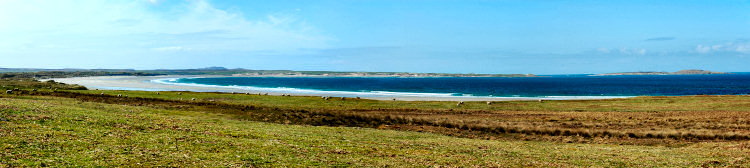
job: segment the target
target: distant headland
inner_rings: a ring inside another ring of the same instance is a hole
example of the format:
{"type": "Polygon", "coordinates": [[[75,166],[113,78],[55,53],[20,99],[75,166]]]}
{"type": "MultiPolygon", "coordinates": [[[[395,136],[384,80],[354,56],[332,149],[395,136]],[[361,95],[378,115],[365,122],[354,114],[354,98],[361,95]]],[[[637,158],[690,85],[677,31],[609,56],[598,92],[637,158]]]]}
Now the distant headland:
{"type": "Polygon", "coordinates": [[[165,69],[145,70],[123,69],[47,69],[25,68],[0,68],[0,72],[4,72],[19,73],[16,75],[29,75],[24,72],[36,72],[33,77],[40,78],[55,78],[70,77],[93,76],[147,76],[170,75],[215,75],[219,76],[258,77],[352,77],[538,77],[533,74],[486,74],[464,73],[423,73],[401,72],[354,72],[332,71],[305,71],[283,70],[257,70],[238,68],[234,69],[230,69],[222,67],[206,67],[208,68],[188,69],[165,69]]]}
{"type": "Polygon", "coordinates": [[[731,73],[723,72],[719,72],[703,70],[695,69],[690,69],[688,70],[682,70],[675,72],[656,72],[652,71],[642,72],[627,72],[611,73],[597,74],[592,76],[603,76],[624,75],[700,75],[721,74],[729,74],[731,73]]]}

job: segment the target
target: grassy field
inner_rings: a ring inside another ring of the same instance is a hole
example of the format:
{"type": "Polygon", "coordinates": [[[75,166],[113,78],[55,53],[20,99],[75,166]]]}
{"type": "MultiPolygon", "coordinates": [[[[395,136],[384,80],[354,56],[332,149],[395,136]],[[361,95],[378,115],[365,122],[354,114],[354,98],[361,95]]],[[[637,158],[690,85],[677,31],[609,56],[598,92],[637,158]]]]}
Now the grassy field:
{"type": "Polygon", "coordinates": [[[393,129],[434,132],[469,137],[550,140],[566,142],[573,141],[596,141],[600,143],[609,141],[620,144],[680,144],[684,142],[723,140],[750,140],[750,96],[691,96],[669,97],[642,97],[623,99],[598,100],[554,101],[517,101],[495,102],[489,105],[485,102],[467,102],[460,106],[453,102],[423,102],[362,100],[333,98],[325,101],[319,97],[289,97],[220,93],[162,92],[122,91],[107,91],[83,90],[76,93],[119,95],[180,101],[215,103],[235,105],[227,108],[242,108],[246,106],[274,111],[288,111],[284,113],[270,113],[266,120],[287,123],[291,120],[301,124],[326,125],[337,122],[343,122],[337,125],[367,127],[389,127],[393,129]],[[311,112],[323,113],[320,115],[345,116],[349,118],[339,117],[325,121],[299,121],[311,115],[288,115],[311,112]],[[367,122],[358,124],[351,120],[351,116],[367,122]]]}
{"type": "Polygon", "coordinates": [[[747,160],[750,144],[746,142],[701,142],[678,147],[567,143],[535,141],[467,139],[435,134],[364,128],[286,125],[242,120],[233,115],[197,110],[173,110],[150,106],[135,106],[79,101],[74,99],[43,96],[0,97],[0,110],[2,118],[0,122],[0,166],[152,166],[156,165],[173,166],[245,166],[252,167],[301,166],[393,166],[398,167],[446,165],[451,166],[471,165],[479,167],[497,166],[504,167],[531,166],[601,166],[605,167],[658,166],[678,167],[715,166],[749,166],[747,160]]]}
{"type": "Polygon", "coordinates": [[[72,90],[78,86],[67,86],[57,83],[43,83],[36,86],[33,81],[12,80],[0,83],[23,88],[10,94],[0,93],[0,167],[39,166],[182,166],[270,167],[289,166],[360,167],[379,166],[410,167],[414,166],[505,167],[537,166],[552,167],[636,167],[750,167],[750,96],[711,96],[643,97],[624,99],[573,101],[539,101],[469,102],[457,107],[456,102],[418,102],[366,100],[293,96],[289,97],[220,93],[72,90]]]}

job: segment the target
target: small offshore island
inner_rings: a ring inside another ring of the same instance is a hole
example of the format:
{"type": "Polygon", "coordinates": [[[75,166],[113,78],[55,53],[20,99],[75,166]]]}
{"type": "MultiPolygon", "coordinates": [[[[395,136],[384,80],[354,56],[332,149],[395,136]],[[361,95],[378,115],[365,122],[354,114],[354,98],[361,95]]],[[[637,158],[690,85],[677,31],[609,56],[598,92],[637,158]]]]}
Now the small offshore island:
{"type": "Polygon", "coordinates": [[[628,72],[610,73],[591,75],[594,76],[605,76],[624,75],[700,75],[721,74],[730,74],[732,73],[722,72],[717,72],[704,70],[694,69],[690,69],[688,70],[682,70],[675,72],[628,72]]]}

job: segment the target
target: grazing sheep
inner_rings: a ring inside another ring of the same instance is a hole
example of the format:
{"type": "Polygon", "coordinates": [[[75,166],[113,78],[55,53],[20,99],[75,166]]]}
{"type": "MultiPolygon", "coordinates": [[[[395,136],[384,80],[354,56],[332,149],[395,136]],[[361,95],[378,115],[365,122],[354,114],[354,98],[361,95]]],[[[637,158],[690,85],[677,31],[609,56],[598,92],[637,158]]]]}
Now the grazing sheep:
{"type": "Polygon", "coordinates": [[[104,95],[103,91],[101,94],[100,92],[100,95],[104,95]]]}
{"type": "Polygon", "coordinates": [[[460,106],[464,104],[464,102],[463,101],[459,101],[457,104],[457,106],[460,106]]]}
{"type": "Polygon", "coordinates": [[[231,94],[235,94],[235,92],[231,92],[231,94]]]}
{"type": "Polygon", "coordinates": [[[195,98],[190,99],[194,101],[197,99],[195,98]]]}
{"type": "Polygon", "coordinates": [[[118,94],[117,97],[122,97],[122,94],[118,94]]]}
{"type": "Polygon", "coordinates": [[[326,100],[328,100],[330,99],[330,96],[328,97],[323,98],[326,100]]]}
{"type": "Polygon", "coordinates": [[[355,98],[358,100],[362,99],[358,96],[355,98]]]}
{"type": "Polygon", "coordinates": [[[244,93],[247,95],[250,95],[249,91],[248,93],[244,93]]]}
{"type": "Polygon", "coordinates": [[[487,101],[486,104],[488,105],[492,105],[492,102],[491,101],[487,101]]]}
{"type": "Polygon", "coordinates": [[[11,90],[6,90],[6,94],[12,94],[14,92],[11,90]]]}
{"type": "Polygon", "coordinates": [[[342,100],[343,100],[347,99],[344,97],[339,98],[342,100]]]}
{"type": "Polygon", "coordinates": [[[544,100],[543,99],[539,99],[538,102],[543,102],[544,100]]]}
{"type": "Polygon", "coordinates": [[[178,95],[182,95],[182,93],[177,93],[178,95]]]}
{"type": "Polygon", "coordinates": [[[36,89],[32,89],[33,92],[34,90],[34,92],[38,90],[36,89]]]}
{"type": "Polygon", "coordinates": [[[269,93],[265,93],[263,94],[267,96],[268,94],[269,93]]]}
{"type": "Polygon", "coordinates": [[[396,98],[393,98],[392,101],[396,101],[396,98]]]}
{"type": "Polygon", "coordinates": [[[323,99],[327,98],[325,96],[321,96],[322,100],[323,99]]]}
{"type": "Polygon", "coordinates": [[[158,92],[155,93],[158,95],[160,95],[160,93],[158,92]]]}

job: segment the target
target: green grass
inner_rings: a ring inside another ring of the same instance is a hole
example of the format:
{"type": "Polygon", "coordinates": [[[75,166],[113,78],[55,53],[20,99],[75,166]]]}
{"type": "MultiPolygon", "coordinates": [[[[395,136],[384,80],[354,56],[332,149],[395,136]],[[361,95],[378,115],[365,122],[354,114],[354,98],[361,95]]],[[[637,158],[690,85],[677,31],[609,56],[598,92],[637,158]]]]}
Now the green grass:
{"type": "Polygon", "coordinates": [[[222,109],[234,109],[235,113],[242,113],[242,106],[260,107],[267,115],[249,115],[251,120],[272,122],[317,125],[337,125],[386,128],[402,130],[433,132],[464,137],[485,138],[500,138],[545,140],[564,142],[571,142],[627,144],[645,144],[678,145],[700,141],[727,140],[750,140],[750,96],[688,96],[666,97],[641,97],[622,99],[600,100],[536,101],[523,101],[495,102],[491,105],[481,102],[468,102],[458,107],[455,102],[422,102],[362,100],[334,98],[330,100],[324,100],[318,97],[291,97],[217,93],[171,92],[115,91],[96,91],[84,90],[79,92],[97,95],[104,92],[105,96],[118,94],[142,98],[156,98],[160,100],[181,100],[186,103],[214,103],[229,104],[234,106],[222,106],[222,109]],[[583,141],[564,136],[584,136],[583,141]],[[599,141],[595,138],[606,138],[599,141]]]}
{"type": "Polygon", "coordinates": [[[425,133],[345,127],[324,127],[276,124],[239,120],[237,116],[206,111],[174,110],[159,107],[133,106],[87,102],[66,98],[17,96],[0,98],[0,140],[0,167],[41,166],[92,166],[124,166],[133,167],[152,166],[269,167],[289,166],[294,167],[320,166],[325,167],[369,167],[373,166],[414,167],[432,167],[436,165],[490,167],[536,167],[540,166],[561,167],[579,166],[584,167],[675,167],[728,166],[748,167],[748,155],[750,151],[748,142],[715,142],[695,143],[678,147],[563,143],[540,141],[492,140],[468,139],[425,133]]]}
{"type": "Polygon", "coordinates": [[[657,111],[661,112],[700,111],[750,111],[750,96],[703,96],[639,97],[623,99],[593,100],[564,100],[539,102],[535,101],[511,101],[495,102],[491,105],[487,105],[486,102],[466,102],[461,106],[456,106],[456,102],[424,101],[396,101],[358,100],[350,98],[343,100],[336,98],[325,101],[319,97],[307,96],[296,96],[290,97],[236,94],[222,93],[178,92],[159,92],[158,96],[156,92],[142,91],[89,90],[81,90],[76,92],[96,94],[103,93],[110,95],[124,94],[133,97],[141,97],[177,100],[188,100],[195,98],[202,102],[211,100],[244,105],[249,104],[264,106],[269,106],[292,109],[321,109],[341,110],[364,109],[394,109],[447,110],[451,109],[458,110],[511,111],[562,111],[585,112],[648,112],[657,111]]]}

